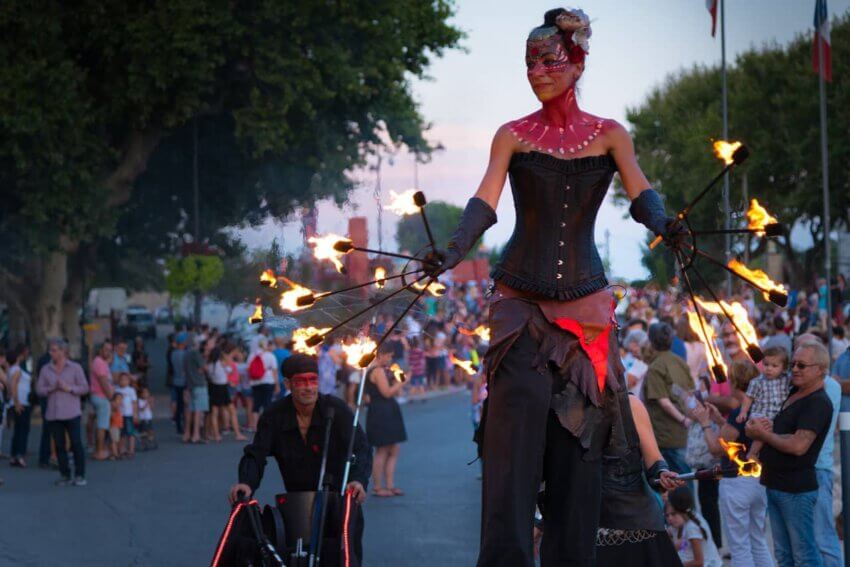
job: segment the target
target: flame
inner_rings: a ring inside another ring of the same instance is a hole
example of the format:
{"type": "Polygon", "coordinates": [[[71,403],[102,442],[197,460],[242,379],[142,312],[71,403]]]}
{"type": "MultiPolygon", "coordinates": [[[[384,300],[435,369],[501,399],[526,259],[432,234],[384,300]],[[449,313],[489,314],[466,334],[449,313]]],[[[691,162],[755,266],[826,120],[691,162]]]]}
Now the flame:
{"type": "Polygon", "coordinates": [[[367,337],[361,337],[352,343],[342,345],[342,349],[346,357],[347,363],[352,366],[358,367],[360,366],[360,362],[365,355],[372,354],[377,347],[377,344],[371,339],[367,337]]]}
{"type": "Polygon", "coordinates": [[[714,329],[708,322],[703,320],[695,311],[688,311],[687,314],[690,327],[705,347],[709,365],[709,367],[721,366],[725,375],[728,371],[716,343],[716,334],[714,329]]]}
{"type": "Polygon", "coordinates": [[[787,296],[787,290],[782,284],[774,282],[766,273],[758,269],[750,269],[745,265],[732,257],[727,265],[731,269],[737,274],[750,282],[761,290],[765,299],[771,301],[769,293],[772,291],[780,293],[787,296]]]}
{"type": "Polygon", "coordinates": [[[414,202],[414,196],[418,191],[415,189],[410,189],[400,194],[396,193],[390,189],[391,203],[383,208],[389,210],[401,216],[418,213],[420,209],[414,202]]]}
{"type": "Polygon", "coordinates": [[[321,237],[316,236],[308,238],[308,242],[315,246],[313,253],[314,257],[318,260],[330,260],[334,265],[339,274],[344,272],[344,267],[340,259],[345,253],[338,250],[334,247],[337,243],[342,242],[347,244],[351,244],[352,240],[333,234],[328,234],[321,237]]]}
{"type": "Polygon", "coordinates": [[[770,215],[767,210],[760,205],[757,199],[751,199],[750,209],[746,213],[749,222],[747,227],[752,230],[758,230],[760,234],[764,235],[765,226],[771,224],[777,224],[778,220],[770,215]]]}
{"type": "Polygon", "coordinates": [[[413,288],[419,291],[425,290],[427,287],[427,292],[436,297],[439,297],[444,295],[446,291],[446,286],[438,281],[432,281],[426,285],[420,282],[416,282],[412,284],[413,288]]]}
{"type": "Polygon", "coordinates": [[[714,152],[717,158],[723,160],[726,165],[732,164],[733,160],[732,156],[736,150],[742,146],[742,143],[737,141],[732,143],[722,140],[718,140],[713,143],[714,152]]]}
{"type": "Polygon", "coordinates": [[[746,352],[748,345],[758,345],[758,337],[755,329],[749,319],[746,308],[740,302],[734,302],[730,304],[721,300],[719,303],[706,301],[697,297],[697,301],[702,308],[708,312],[719,315],[723,315],[723,308],[730,315],[733,322],[740,331],[743,336],[736,333],[741,349],[746,352]]]}
{"type": "Polygon", "coordinates": [[[390,370],[393,374],[397,382],[405,382],[405,375],[403,369],[395,362],[390,368],[390,370]]]}
{"type": "Polygon", "coordinates": [[[314,335],[324,335],[329,332],[332,328],[321,328],[308,327],[304,328],[299,328],[294,330],[292,335],[293,345],[293,351],[309,355],[314,355],[318,354],[318,347],[316,346],[310,347],[306,342],[308,338],[314,335]]]}
{"type": "Polygon", "coordinates": [[[291,283],[291,289],[281,294],[279,306],[285,311],[294,312],[308,308],[312,303],[301,305],[298,304],[298,299],[302,297],[309,297],[314,293],[309,289],[294,283],[291,283]]]}
{"type": "Polygon", "coordinates": [[[274,273],[271,269],[267,269],[261,274],[260,279],[261,284],[272,288],[276,288],[278,284],[277,278],[274,273]]]}
{"type": "Polygon", "coordinates": [[[257,304],[253,313],[248,319],[249,323],[252,324],[259,323],[263,321],[263,308],[261,304],[257,304]]]}
{"type": "Polygon", "coordinates": [[[471,360],[461,360],[457,358],[452,354],[450,356],[450,361],[455,365],[459,367],[465,371],[468,375],[472,376],[476,374],[477,370],[474,366],[471,360]]]}
{"type": "Polygon", "coordinates": [[[386,272],[385,268],[379,266],[375,270],[374,277],[373,279],[377,280],[375,286],[379,289],[384,288],[386,284],[386,280],[384,279],[386,276],[386,272]]]}
{"type": "Polygon", "coordinates": [[[760,477],[762,468],[761,464],[755,460],[750,459],[746,461],[739,456],[743,452],[745,455],[746,447],[744,444],[735,442],[728,442],[719,436],[718,441],[726,452],[730,460],[738,466],[738,472],[739,476],[743,476],[760,477]]]}
{"type": "Polygon", "coordinates": [[[473,330],[469,330],[459,327],[458,330],[461,334],[469,336],[477,335],[483,340],[487,342],[491,341],[491,331],[489,327],[482,325],[480,325],[473,330]]]}

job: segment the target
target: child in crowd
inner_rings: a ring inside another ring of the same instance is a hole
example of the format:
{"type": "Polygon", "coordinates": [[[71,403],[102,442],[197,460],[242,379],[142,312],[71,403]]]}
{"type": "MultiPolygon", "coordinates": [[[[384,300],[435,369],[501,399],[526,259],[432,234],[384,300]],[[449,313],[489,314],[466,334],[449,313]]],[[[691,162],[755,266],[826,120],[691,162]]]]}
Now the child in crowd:
{"type": "Polygon", "coordinates": [[[136,391],[130,384],[131,379],[129,373],[123,372],[118,375],[119,388],[116,388],[116,393],[120,393],[122,397],[121,414],[123,418],[123,427],[121,431],[122,454],[130,458],[134,457],[135,453],[135,446],[136,438],[135,425],[138,421],[138,399],[136,391]]]}
{"type": "Polygon", "coordinates": [[[411,383],[410,395],[421,395],[425,393],[426,379],[425,353],[421,346],[421,340],[417,337],[409,337],[408,366],[411,377],[411,383]]]}
{"type": "Polygon", "coordinates": [[[147,387],[143,387],[139,392],[138,403],[139,426],[138,431],[140,439],[140,450],[156,449],[156,442],[152,424],[154,401],[147,387]]]}
{"type": "Polygon", "coordinates": [[[693,496],[688,486],[682,486],[668,493],[667,503],[665,507],[665,514],[674,544],[682,563],[686,565],[700,565],[704,567],[722,567],[723,563],[712,537],[706,520],[694,510],[695,506],[693,496]]]}
{"type": "MultiPolygon", "coordinates": [[[[762,365],[763,369],[761,375],[750,381],[741,405],[741,410],[736,422],[742,423],[751,417],[765,417],[771,420],[778,414],[789,393],[790,385],[790,375],[788,371],[788,353],[783,347],[770,347],[765,350],[762,365]]],[[[751,445],[750,456],[757,456],[764,443],[755,439],[751,445]]]]}
{"type": "Polygon", "coordinates": [[[110,450],[111,454],[108,460],[115,460],[121,457],[120,447],[121,435],[123,427],[122,405],[123,405],[122,395],[117,392],[113,396],[110,403],[111,407],[110,416],[110,450]]]}

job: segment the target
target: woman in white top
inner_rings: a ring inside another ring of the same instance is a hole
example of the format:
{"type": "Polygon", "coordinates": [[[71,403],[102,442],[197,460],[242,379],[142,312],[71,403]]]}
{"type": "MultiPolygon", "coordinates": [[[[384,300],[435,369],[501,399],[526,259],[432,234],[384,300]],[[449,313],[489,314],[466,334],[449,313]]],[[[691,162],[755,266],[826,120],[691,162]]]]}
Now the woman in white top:
{"type": "Polygon", "coordinates": [[[678,321],[676,331],[676,333],[684,343],[686,352],[686,362],[689,368],[691,376],[695,384],[698,384],[700,377],[708,375],[708,368],[705,348],[694,331],[690,327],[687,316],[683,315],[678,321]]]}
{"type": "Polygon", "coordinates": [[[11,366],[8,373],[8,380],[10,385],[11,399],[14,409],[14,431],[12,440],[10,465],[23,468],[26,464],[24,457],[27,451],[27,442],[30,428],[31,410],[29,399],[32,388],[32,376],[24,367],[25,362],[29,356],[29,349],[24,345],[20,345],[7,354],[7,360],[11,366]]]}

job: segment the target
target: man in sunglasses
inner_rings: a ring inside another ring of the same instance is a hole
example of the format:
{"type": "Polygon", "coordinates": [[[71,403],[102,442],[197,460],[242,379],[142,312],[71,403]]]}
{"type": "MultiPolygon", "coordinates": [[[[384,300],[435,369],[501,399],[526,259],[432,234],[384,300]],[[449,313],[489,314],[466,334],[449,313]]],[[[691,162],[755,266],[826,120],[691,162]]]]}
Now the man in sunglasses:
{"type": "Polygon", "coordinates": [[[833,407],[824,389],[824,380],[829,368],[829,353],[820,343],[804,343],[797,347],[792,359],[792,390],[773,422],[765,418],[753,418],[747,424],[745,431],[750,438],[764,441],[764,446],[759,456],[763,466],[761,482],[767,489],[768,507],[777,562],[781,565],[801,565],[817,567],[823,565],[823,558],[818,549],[815,536],[814,517],[818,494],[818,482],[815,466],[823,443],[830,430],[833,407]]]}

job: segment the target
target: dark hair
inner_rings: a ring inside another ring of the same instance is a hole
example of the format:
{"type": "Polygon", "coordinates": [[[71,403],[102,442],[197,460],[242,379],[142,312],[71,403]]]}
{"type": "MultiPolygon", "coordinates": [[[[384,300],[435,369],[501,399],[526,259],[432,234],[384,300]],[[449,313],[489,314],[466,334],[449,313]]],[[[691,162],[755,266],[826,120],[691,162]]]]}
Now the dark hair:
{"type": "Polygon", "coordinates": [[[214,364],[220,360],[222,353],[222,348],[216,346],[209,352],[208,358],[209,363],[214,364]]]}
{"type": "Polygon", "coordinates": [[[775,330],[778,331],[784,331],[785,325],[785,321],[782,316],[778,315],[776,315],[773,320],[773,325],[775,330]]]}
{"type": "MultiPolygon", "coordinates": [[[[668,493],[668,503],[674,510],[686,516],[699,527],[704,540],[708,540],[708,534],[696,517],[694,513],[695,502],[692,494],[689,488],[685,485],[677,488],[668,493]]],[[[682,534],[682,527],[679,530],[679,538],[682,534]]]]}
{"type": "Polygon", "coordinates": [[[843,326],[837,325],[833,327],[833,335],[839,339],[844,337],[845,335],[845,330],[843,326]]]}
{"type": "Polygon", "coordinates": [[[650,325],[648,332],[649,340],[655,350],[660,352],[670,350],[673,341],[674,333],[672,327],[666,323],[661,322],[650,325]]]}
{"type": "Polygon", "coordinates": [[[18,361],[17,359],[27,350],[27,346],[23,343],[19,343],[11,350],[6,352],[6,358],[8,363],[12,365],[16,364],[18,361]]]}
{"type": "Polygon", "coordinates": [[[627,328],[632,326],[635,325],[640,325],[643,330],[646,331],[647,329],[647,323],[645,320],[639,319],[630,319],[626,325],[627,328]]]}
{"type": "Polygon", "coordinates": [[[784,368],[787,369],[789,365],[788,353],[786,349],[782,347],[770,347],[764,350],[764,357],[770,357],[781,358],[784,368]]]}

